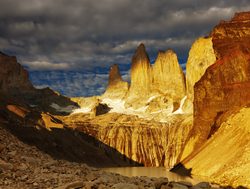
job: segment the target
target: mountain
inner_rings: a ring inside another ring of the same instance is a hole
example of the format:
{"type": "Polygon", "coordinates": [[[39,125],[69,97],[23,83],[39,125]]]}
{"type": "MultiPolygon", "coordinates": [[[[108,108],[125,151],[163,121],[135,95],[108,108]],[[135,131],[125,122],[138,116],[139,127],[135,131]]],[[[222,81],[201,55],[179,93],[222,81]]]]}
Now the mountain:
{"type": "Polygon", "coordinates": [[[250,43],[248,42],[250,38],[250,13],[237,13],[231,21],[223,21],[213,29],[210,36],[212,39],[213,47],[216,57],[215,63],[208,67],[206,71],[199,81],[194,85],[194,120],[193,124],[192,135],[185,148],[184,152],[193,152],[183,162],[186,167],[191,167],[195,174],[206,176],[217,181],[235,186],[239,184],[249,186],[250,182],[249,177],[249,172],[247,173],[245,168],[249,165],[248,159],[250,154],[248,147],[250,143],[248,139],[249,123],[248,109],[250,101],[250,64],[249,53],[250,43]],[[203,156],[203,165],[197,163],[203,156]],[[239,166],[240,161],[244,166],[239,166]],[[216,166],[212,165],[216,161],[216,166]]]}
{"type": "Polygon", "coordinates": [[[194,86],[197,81],[199,81],[205,72],[207,68],[215,62],[216,58],[213,47],[212,38],[210,37],[206,37],[208,38],[200,38],[195,41],[192,46],[189,52],[189,54],[186,66],[186,80],[187,92],[186,90],[187,95],[187,99],[185,103],[184,108],[186,111],[192,112],[193,110],[194,89],[194,86]]]}
{"type": "Polygon", "coordinates": [[[142,165],[147,166],[164,166],[170,169],[174,167],[173,171],[184,171],[203,177],[207,180],[224,185],[250,187],[249,173],[250,145],[249,133],[250,113],[249,109],[250,99],[250,12],[236,13],[231,21],[221,21],[212,31],[209,36],[197,39],[190,49],[185,77],[178,61],[176,54],[171,50],[159,51],[156,61],[151,65],[144,45],[140,44],[136,50],[131,62],[131,85],[123,81],[117,64],[111,67],[108,86],[105,93],[101,96],[75,98],[71,99],[61,95],[48,88],[44,89],[34,89],[28,78],[28,74],[15,59],[4,54],[0,54],[0,94],[0,121],[3,126],[22,140],[34,145],[56,158],[64,158],[72,161],[82,161],[89,164],[117,166],[142,165]]]}
{"type": "Polygon", "coordinates": [[[25,91],[31,90],[34,88],[29,80],[28,73],[17,61],[16,57],[12,56],[9,56],[5,54],[0,52],[0,68],[1,66],[0,73],[0,82],[1,80],[0,87],[0,91],[6,93],[17,93],[19,92],[18,89],[21,89],[25,91]]]}
{"type": "Polygon", "coordinates": [[[121,99],[126,95],[128,91],[128,87],[129,87],[127,82],[123,81],[122,77],[121,76],[119,68],[117,64],[114,65],[110,67],[109,78],[108,85],[106,90],[104,94],[103,93],[103,98],[108,98],[121,99]]]}

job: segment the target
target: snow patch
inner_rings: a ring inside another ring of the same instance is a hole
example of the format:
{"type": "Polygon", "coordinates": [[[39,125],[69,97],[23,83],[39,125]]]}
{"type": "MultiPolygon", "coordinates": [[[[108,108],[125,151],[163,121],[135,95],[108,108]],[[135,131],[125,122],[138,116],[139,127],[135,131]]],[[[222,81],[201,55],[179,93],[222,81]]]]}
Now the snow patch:
{"type": "Polygon", "coordinates": [[[70,113],[78,107],[71,105],[70,105],[66,107],[62,107],[55,103],[53,103],[49,106],[55,109],[56,111],[61,112],[70,113]]]}
{"type": "Polygon", "coordinates": [[[151,96],[147,101],[147,103],[151,102],[152,100],[159,96],[160,95],[153,95],[155,96],[151,96]]]}
{"type": "Polygon", "coordinates": [[[182,108],[183,108],[183,106],[187,98],[187,96],[186,96],[183,98],[182,99],[180,103],[180,107],[174,112],[171,114],[184,114],[185,113],[182,108]]]}
{"type": "Polygon", "coordinates": [[[81,108],[80,108],[73,110],[72,114],[81,113],[90,113],[91,112],[91,108],[89,107],[83,107],[81,108]]]}
{"type": "Polygon", "coordinates": [[[148,106],[141,107],[137,109],[131,108],[133,107],[125,108],[125,101],[120,99],[114,99],[104,98],[102,101],[102,103],[104,103],[108,105],[111,109],[109,112],[122,113],[122,114],[133,115],[138,115],[140,117],[145,117],[145,112],[148,107],[148,106]]]}

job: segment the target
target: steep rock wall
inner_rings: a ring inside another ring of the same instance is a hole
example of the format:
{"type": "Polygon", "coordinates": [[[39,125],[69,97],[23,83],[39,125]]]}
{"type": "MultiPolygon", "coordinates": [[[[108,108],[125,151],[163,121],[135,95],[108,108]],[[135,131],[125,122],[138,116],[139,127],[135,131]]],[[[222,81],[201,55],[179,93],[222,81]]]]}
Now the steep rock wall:
{"type": "Polygon", "coordinates": [[[66,124],[92,136],[99,140],[103,143],[113,148],[128,158],[134,161],[142,164],[146,166],[164,166],[170,168],[180,161],[181,156],[185,143],[188,139],[189,133],[192,127],[192,116],[186,117],[179,115],[174,116],[169,119],[168,123],[165,124],[151,121],[150,123],[145,120],[137,118],[136,116],[130,116],[118,114],[107,114],[99,116],[95,120],[91,119],[88,123],[85,119],[84,123],[78,114],[74,116],[76,117],[65,120],[66,124]]]}
{"type": "Polygon", "coordinates": [[[241,107],[249,103],[250,103],[250,59],[249,55],[250,43],[249,44],[250,36],[250,14],[240,13],[235,16],[231,21],[226,22],[224,21],[215,27],[211,34],[214,50],[218,60],[211,66],[207,70],[201,79],[195,84],[194,91],[194,117],[193,140],[188,143],[187,148],[189,152],[198,147],[210,136],[214,133],[219,126],[215,124],[220,115],[233,108],[237,107],[241,107]]]}
{"type": "Polygon", "coordinates": [[[151,70],[150,61],[144,45],[145,44],[140,44],[137,49],[133,57],[132,56],[131,73],[131,83],[129,91],[129,97],[132,96],[138,96],[145,97],[149,95],[151,86],[152,79],[151,74],[151,70]]]}
{"type": "Polygon", "coordinates": [[[19,89],[21,89],[24,91],[30,90],[34,88],[29,80],[28,73],[17,61],[16,57],[12,56],[5,55],[5,54],[0,52],[0,92],[5,92],[11,93],[9,92],[15,93],[19,92],[20,93],[19,89]]]}
{"type": "Polygon", "coordinates": [[[187,95],[187,99],[185,103],[184,108],[187,112],[192,112],[193,110],[194,90],[194,86],[197,81],[199,81],[201,77],[202,77],[206,70],[209,66],[215,63],[216,59],[214,52],[212,40],[212,38],[198,38],[193,44],[189,52],[189,55],[186,67],[186,79],[187,95]]]}
{"type": "Polygon", "coordinates": [[[231,111],[230,115],[226,115],[225,121],[221,125],[217,132],[204,144],[199,152],[190,158],[184,161],[183,163],[187,169],[192,168],[192,174],[202,176],[214,182],[235,187],[240,186],[250,187],[250,173],[249,171],[250,163],[249,159],[250,155],[250,134],[249,136],[250,128],[250,108],[246,107],[239,110],[231,111]]]}
{"type": "Polygon", "coordinates": [[[178,62],[178,60],[176,54],[171,50],[165,51],[167,52],[160,51],[154,64],[152,67],[152,73],[153,77],[152,86],[152,91],[158,93],[163,94],[169,97],[175,101],[180,101],[185,95],[185,77],[181,67],[178,62]]]}
{"type": "Polygon", "coordinates": [[[208,68],[205,74],[200,81],[196,83],[195,87],[194,106],[194,125],[191,138],[186,148],[186,152],[184,153],[189,153],[197,149],[218,129],[219,125],[216,124],[216,120],[224,113],[232,109],[237,107],[241,107],[250,103],[250,57],[239,50],[237,52],[236,50],[219,60],[213,65],[208,68]]]}

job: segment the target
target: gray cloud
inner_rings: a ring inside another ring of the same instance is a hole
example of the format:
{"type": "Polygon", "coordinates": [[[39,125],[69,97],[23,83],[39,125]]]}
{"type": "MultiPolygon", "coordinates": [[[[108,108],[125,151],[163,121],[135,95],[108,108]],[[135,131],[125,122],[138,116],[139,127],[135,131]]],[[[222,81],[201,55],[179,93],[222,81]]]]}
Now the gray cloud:
{"type": "MultiPolygon", "coordinates": [[[[20,1],[12,0],[1,0],[0,5],[0,44],[1,50],[8,51],[15,53],[19,56],[23,63],[28,66],[32,65],[31,69],[46,69],[46,65],[40,67],[39,62],[49,62],[47,68],[50,69],[50,64],[68,64],[68,69],[89,68],[99,66],[108,66],[114,63],[118,60],[122,63],[129,63],[130,59],[120,60],[119,56],[123,56],[128,53],[132,53],[134,49],[140,42],[149,43],[148,48],[153,54],[158,49],[174,48],[181,56],[185,56],[193,40],[199,36],[208,34],[214,24],[215,24],[221,19],[228,19],[237,11],[246,10],[250,8],[249,3],[244,0],[235,1],[221,0],[215,1],[207,0],[203,1],[193,0],[186,1],[186,0],[169,1],[161,0],[156,1],[150,0],[104,0],[100,1],[86,0],[57,0],[53,1],[49,0],[24,0],[20,1]],[[37,68],[35,66],[37,62],[37,68]]],[[[54,66],[60,69],[60,66],[54,66]]]]}
{"type": "Polygon", "coordinates": [[[159,49],[164,50],[171,48],[175,50],[180,58],[186,59],[190,47],[193,41],[200,36],[208,35],[214,25],[215,25],[222,19],[229,19],[235,12],[240,11],[250,10],[250,6],[248,0],[219,0],[215,1],[207,0],[177,0],[173,1],[159,0],[101,0],[99,1],[89,0],[0,0],[0,50],[18,56],[20,62],[26,66],[31,70],[76,70],[89,71],[93,70],[97,67],[101,67],[105,68],[115,63],[124,64],[129,64],[133,53],[136,47],[141,42],[145,43],[151,57],[154,58],[159,49]]]}

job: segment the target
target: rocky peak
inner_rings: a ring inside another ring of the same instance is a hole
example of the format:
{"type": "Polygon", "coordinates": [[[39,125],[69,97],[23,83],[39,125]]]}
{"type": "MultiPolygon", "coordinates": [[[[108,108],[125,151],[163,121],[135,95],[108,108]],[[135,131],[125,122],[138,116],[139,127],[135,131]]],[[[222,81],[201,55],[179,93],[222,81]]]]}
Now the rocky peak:
{"type": "Polygon", "coordinates": [[[111,85],[118,82],[123,81],[121,76],[119,68],[117,64],[115,64],[110,67],[109,78],[109,85],[111,85]]]}
{"type": "Polygon", "coordinates": [[[240,48],[247,53],[250,53],[249,47],[250,41],[250,12],[243,12],[241,13],[236,13],[232,19],[233,20],[220,22],[213,30],[210,35],[212,38],[214,50],[216,54],[217,59],[226,55],[228,51],[232,51],[235,47],[240,48]]]}
{"type": "Polygon", "coordinates": [[[33,89],[33,87],[30,81],[29,80],[28,72],[18,63],[16,57],[12,56],[9,56],[3,53],[0,53],[0,92],[9,93],[7,94],[14,93],[20,93],[21,91],[25,91],[33,89]]]}
{"type": "Polygon", "coordinates": [[[120,98],[120,99],[124,97],[128,91],[128,83],[124,81],[123,80],[120,73],[119,66],[116,64],[115,64],[110,67],[109,78],[108,85],[106,90],[104,94],[103,93],[103,98],[107,98],[105,97],[112,98],[120,98]]]}
{"type": "Polygon", "coordinates": [[[153,86],[152,84],[153,91],[157,91],[162,94],[165,94],[171,97],[175,100],[179,100],[183,98],[185,95],[185,80],[183,72],[178,62],[177,56],[174,51],[170,50],[166,50],[168,51],[159,51],[157,58],[152,68],[153,76],[153,86]]]}
{"type": "Polygon", "coordinates": [[[210,37],[208,38],[200,38],[195,41],[192,46],[189,52],[189,56],[187,61],[186,70],[186,78],[187,96],[188,98],[185,104],[185,109],[189,112],[193,110],[193,105],[194,87],[195,83],[200,80],[200,79],[203,75],[208,67],[216,62],[216,58],[213,47],[212,38],[210,37]]]}
{"type": "Polygon", "coordinates": [[[133,57],[132,56],[131,75],[131,84],[130,91],[131,93],[142,94],[147,94],[150,92],[151,76],[151,70],[150,61],[144,45],[145,44],[140,44],[136,50],[136,51],[133,57]]]}
{"type": "Polygon", "coordinates": [[[231,21],[249,21],[250,19],[250,12],[237,12],[239,13],[235,13],[235,14],[231,21]]]}

